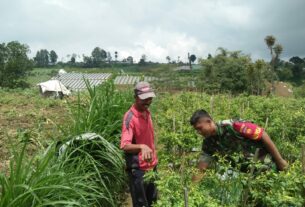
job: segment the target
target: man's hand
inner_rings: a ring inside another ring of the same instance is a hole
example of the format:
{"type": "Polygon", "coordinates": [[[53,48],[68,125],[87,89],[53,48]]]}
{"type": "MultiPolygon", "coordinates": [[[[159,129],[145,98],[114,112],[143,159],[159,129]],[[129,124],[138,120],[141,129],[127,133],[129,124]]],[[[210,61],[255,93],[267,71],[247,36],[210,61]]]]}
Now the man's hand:
{"type": "Polygon", "coordinates": [[[203,179],[204,175],[203,173],[199,173],[197,174],[192,176],[192,182],[194,183],[198,183],[203,179]]]}
{"type": "Polygon", "coordinates": [[[208,163],[203,161],[199,161],[198,165],[197,167],[199,171],[198,174],[193,175],[192,178],[192,182],[197,183],[198,183],[202,180],[204,176],[204,172],[208,167],[208,163]]]}
{"type": "Polygon", "coordinates": [[[282,157],[277,148],[266,132],[264,132],[262,137],[262,141],[265,147],[269,153],[270,153],[274,160],[277,166],[278,170],[280,170],[281,171],[286,169],[288,165],[288,164],[282,157]]]}
{"type": "Polygon", "coordinates": [[[142,159],[147,162],[151,162],[153,154],[153,151],[146,145],[145,144],[141,145],[141,147],[142,159]]]}
{"type": "Polygon", "coordinates": [[[286,170],[288,166],[288,164],[286,160],[283,159],[281,160],[277,163],[276,162],[277,168],[281,171],[286,170]]]}

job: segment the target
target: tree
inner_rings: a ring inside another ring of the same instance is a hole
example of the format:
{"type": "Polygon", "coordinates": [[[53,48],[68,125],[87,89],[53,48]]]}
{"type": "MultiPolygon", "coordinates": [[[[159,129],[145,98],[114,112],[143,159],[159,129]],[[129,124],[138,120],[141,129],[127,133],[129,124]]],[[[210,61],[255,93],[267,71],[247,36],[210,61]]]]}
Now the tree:
{"type": "Polygon", "coordinates": [[[265,44],[266,43],[268,48],[269,48],[271,56],[273,57],[273,47],[275,43],[276,39],[274,36],[270,35],[269,35],[267,36],[266,36],[264,40],[265,40],[265,44]]]}
{"type": "Polygon", "coordinates": [[[204,68],[203,72],[200,77],[202,85],[202,88],[210,92],[225,92],[229,91],[233,93],[238,93],[247,91],[247,86],[248,82],[247,77],[247,69],[249,64],[251,64],[251,58],[247,55],[240,53],[236,53],[235,51],[231,52],[224,49],[225,53],[221,52],[215,56],[208,59],[200,59],[200,63],[204,68]],[[234,54],[238,56],[230,55],[234,53],[234,54]]]}
{"type": "Polygon", "coordinates": [[[71,56],[70,62],[69,62],[72,66],[75,65],[76,61],[77,54],[73,53],[71,56]]]}
{"type": "Polygon", "coordinates": [[[305,60],[304,60],[301,58],[297,56],[295,56],[291,58],[290,57],[289,62],[290,62],[296,65],[297,64],[301,64],[305,63],[305,60]]]}
{"type": "Polygon", "coordinates": [[[196,57],[193,53],[190,57],[190,60],[193,64],[195,62],[196,58],[196,57]]]}
{"type": "Polygon", "coordinates": [[[71,65],[72,64],[75,64],[76,60],[76,59],[73,55],[70,60],[71,65]]]}
{"type": "Polygon", "coordinates": [[[276,39],[274,36],[270,35],[269,35],[264,38],[265,42],[270,51],[271,56],[271,60],[270,62],[272,70],[272,79],[271,81],[272,85],[271,89],[271,93],[274,93],[275,88],[274,86],[274,82],[276,78],[276,73],[275,69],[279,62],[279,57],[283,50],[283,47],[279,44],[274,45],[276,41],[276,39]]]}
{"type": "Polygon", "coordinates": [[[6,44],[4,43],[0,44],[0,86],[3,87],[13,88],[16,87],[23,87],[27,85],[24,79],[32,69],[33,65],[27,55],[29,51],[29,47],[16,41],[13,41],[6,44]]]}
{"type": "Polygon", "coordinates": [[[107,52],[107,60],[109,64],[111,63],[112,59],[111,53],[109,52],[107,52]]]}
{"type": "Polygon", "coordinates": [[[133,57],[132,56],[128,56],[126,60],[127,60],[128,63],[133,64],[133,57]]]}
{"type": "Polygon", "coordinates": [[[271,69],[269,64],[268,64],[263,60],[258,60],[254,62],[256,63],[250,63],[247,67],[247,74],[246,72],[247,78],[247,83],[248,92],[253,95],[261,95],[265,88],[266,87],[264,82],[269,77],[271,69]]]}
{"type": "Polygon", "coordinates": [[[284,67],[282,68],[280,69],[282,70],[278,70],[278,75],[280,80],[283,81],[288,81],[292,79],[294,75],[293,76],[293,71],[291,70],[294,70],[289,67],[284,67]]]}
{"type": "Polygon", "coordinates": [[[37,51],[36,56],[35,55],[34,59],[36,66],[41,67],[46,67],[48,66],[50,61],[49,60],[49,54],[48,50],[44,49],[40,49],[42,50],[37,51]]]}
{"type": "Polygon", "coordinates": [[[273,48],[274,54],[275,52],[274,65],[275,69],[278,67],[280,60],[279,58],[283,51],[283,48],[281,44],[276,44],[273,48]]]}
{"type": "Polygon", "coordinates": [[[192,62],[193,64],[196,59],[196,56],[194,54],[190,55],[189,54],[188,52],[188,56],[190,69],[192,69],[192,62]]]}
{"type": "Polygon", "coordinates": [[[118,52],[116,50],[115,52],[115,61],[117,61],[118,56],[118,52]]]}
{"type": "Polygon", "coordinates": [[[145,54],[143,54],[140,59],[139,64],[145,65],[144,64],[146,63],[147,57],[145,54]]]}
{"type": "Polygon", "coordinates": [[[292,64],[291,69],[293,77],[294,80],[298,82],[304,77],[304,75],[303,68],[305,68],[305,60],[297,56],[295,56],[291,58],[290,57],[289,62],[293,63],[292,64]]]}
{"type": "Polygon", "coordinates": [[[281,54],[283,50],[283,48],[281,44],[276,44],[273,49],[275,54],[275,57],[278,58],[279,58],[279,57],[281,54]]]}
{"type": "Polygon", "coordinates": [[[170,56],[166,56],[166,61],[167,59],[168,64],[170,64],[171,60],[170,56]]]}
{"type": "Polygon", "coordinates": [[[93,62],[92,57],[90,57],[83,55],[83,59],[84,65],[82,66],[89,68],[91,68],[95,66],[93,62]]]}
{"type": "Polygon", "coordinates": [[[58,57],[55,51],[53,50],[51,50],[49,56],[50,54],[50,61],[54,66],[56,64],[58,57]]]}
{"type": "Polygon", "coordinates": [[[106,57],[107,59],[107,55],[106,51],[98,47],[95,47],[92,52],[91,54],[92,56],[92,60],[94,65],[96,66],[100,66],[103,61],[105,61],[106,57]]]}
{"type": "Polygon", "coordinates": [[[224,48],[220,47],[216,50],[219,52],[218,55],[226,57],[228,54],[228,50],[224,48]]]}

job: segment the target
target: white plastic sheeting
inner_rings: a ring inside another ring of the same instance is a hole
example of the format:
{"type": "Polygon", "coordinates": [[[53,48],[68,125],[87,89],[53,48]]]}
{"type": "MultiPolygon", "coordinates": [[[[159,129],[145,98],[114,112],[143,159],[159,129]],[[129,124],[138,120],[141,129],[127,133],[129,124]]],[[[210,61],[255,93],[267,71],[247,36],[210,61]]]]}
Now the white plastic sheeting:
{"type": "Polygon", "coordinates": [[[64,69],[60,69],[58,72],[58,74],[66,74],[67,73],[64,69]]]}
{"type": "Polygon", "coordinates": [[[45,82],[44,82],[37,84],[37,85],[41,87],[42,94],[43,93],[48,92],[61,92],[65,95],[69,95],[72,93],[58,80],[50,80],[45,82]]]}

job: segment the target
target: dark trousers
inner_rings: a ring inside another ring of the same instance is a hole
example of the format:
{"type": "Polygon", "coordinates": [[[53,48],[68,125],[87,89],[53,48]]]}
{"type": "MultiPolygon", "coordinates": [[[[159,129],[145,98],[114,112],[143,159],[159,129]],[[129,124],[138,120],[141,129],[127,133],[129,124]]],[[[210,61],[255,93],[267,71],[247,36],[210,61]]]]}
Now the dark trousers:
{"type": "Polygon", "coordinates": [[[145,171],[138,169],[131,169],[133,170],[128,170],[129,180],[129,184],[131,196],[132,197],[133,207],[151,207],[153,203],[157,200],[157,190],[156,185],[152,182],[148,182],[144,181],[144,177],[145,171]]]}

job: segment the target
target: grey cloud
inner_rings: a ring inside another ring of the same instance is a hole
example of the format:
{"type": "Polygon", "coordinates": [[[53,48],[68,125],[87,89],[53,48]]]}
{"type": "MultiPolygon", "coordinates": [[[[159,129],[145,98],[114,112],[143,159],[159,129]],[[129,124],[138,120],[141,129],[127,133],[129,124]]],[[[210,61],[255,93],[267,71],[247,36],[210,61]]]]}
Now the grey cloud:
{"type": "Polygon", "coordinates": [[[144,1],[138,0],[121,1],[109,0],[90,0],[86,1],[78,0],[17,0],[13,1],[4,0],[0,1],[0,23],[2,27],[0,33],[0,42],[15,40],[29,44],[34,54],[40,48],[55,49],[61,57],[72,53],[83,54],[89,54],[96,45],[112,52],[118,50],[121,55],[130,54],[138,58],[144,53],[152,60],[164,62],[167,55],[174,57],[180,56],[185,58],[188,51],[204,57],[209,53],[214,53],[219,46],[232,50],[241,50],[245,53],[250,54],[255,58],[270,58],[264,42],[264,37],[272,33],[284,47],[283,58],[288,58],[295,55],[305,56],[304,38],[305,34],[305,15],[304,11],[305,1],[301,0],[290,1],[286,0],[280,1],[275,0],[265,1],[261,0],[255,1],[232,0],[226,1],[215,0],[205,1],[198,0],[190,1],[179,0],[175,1],[149,0],[144,1]]]}

